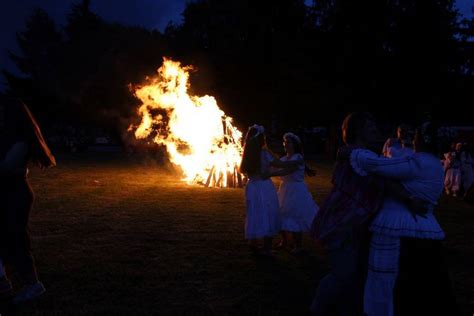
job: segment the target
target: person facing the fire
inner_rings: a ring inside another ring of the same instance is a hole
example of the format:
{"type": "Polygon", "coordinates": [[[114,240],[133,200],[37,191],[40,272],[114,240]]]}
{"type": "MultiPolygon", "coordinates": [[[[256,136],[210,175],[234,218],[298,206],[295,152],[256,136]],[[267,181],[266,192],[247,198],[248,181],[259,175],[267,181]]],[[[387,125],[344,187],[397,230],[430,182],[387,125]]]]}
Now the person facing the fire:
{"type": "Polygon", "coordinates": [[[272,256],[272,245],[273,237],[279,233],[281,228],[281,220],[279,210],[279,204],[277,192],[275,186],[268,176],[271,167],[284,168],[289,168],[294,171],[303,161],[293,161],[283,162],[279,160],[267,149],[263,126],[254,125],[249,128],[245,139],[244,150],[240,167],[240,171],[248,177],[248,182],[245,188],[246,209],[245,236],[249,241],[252,251],[258,251],[258,240],[262,238],[265,240],[261,254],[267,256],[272,256]]]}
{"type": "Polygon", "coordinates": [[[0,164],[0,192],[2,200],[0,206],[0,290],[3,296],[10,296],[12,288],[4,269],[3,263],[11,264],[18,273],[25,285],[23,289],[13,298],[13,303],[18,304],[31,300],[42,294],[46,290],[38,278],[33,256],[31,252],[28,228],[29,215],[32,208],[34,196],[27,177],[28,173],[28,166],[30,162],[35,163],[41,168],[48,168],[56,165],[56,161],[44,139],[38,124],[26,105],[17,99],[2,97],[0,101],[0,151],[2,160],[0,164]]]}

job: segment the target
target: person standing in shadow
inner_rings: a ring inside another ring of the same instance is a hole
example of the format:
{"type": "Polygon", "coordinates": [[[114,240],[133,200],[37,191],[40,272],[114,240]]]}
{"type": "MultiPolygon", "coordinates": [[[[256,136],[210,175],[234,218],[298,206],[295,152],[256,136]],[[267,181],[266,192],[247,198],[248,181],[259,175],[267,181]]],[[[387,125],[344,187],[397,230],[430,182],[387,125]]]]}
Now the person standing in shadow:
{"type": "Polygon", "coordinates": [[[4,268],[4,263],[10,264],[25,284],[23,288],[13,299],[13,304],[20,304],[31,300],[43,294],[45,290],[43,284],[39,281],[33,256],[31,252],[30,239],[28,229],[29,216],[33,205],[34,196],[28,180],[28,167],[30,163],[35,164],[43,169],[55,166],[56,161],[44,139],[40,129],[35,119],[26,105],[16,98],[0,97],[0,106],[0,202],[0,295],[4,297],[11,297],[12,288],[4,268]]]}

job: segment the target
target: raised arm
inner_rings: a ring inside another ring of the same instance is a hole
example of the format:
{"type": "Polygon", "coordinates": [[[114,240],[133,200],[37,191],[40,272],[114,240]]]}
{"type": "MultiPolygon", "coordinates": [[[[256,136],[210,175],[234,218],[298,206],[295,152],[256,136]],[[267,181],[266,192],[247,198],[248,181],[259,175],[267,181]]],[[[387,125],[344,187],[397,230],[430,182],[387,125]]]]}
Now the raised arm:
{"type": "Polygon", "coordinates": [[[267,177],[282,176],[284,176],[292,173],[299,169],[304,163],[303,157],[299,155],[297,155],[294,159],[283,161],[279,159],[274,159],[270,161],[270,165],[271,167],[279,169],[280,170],[271,171],[266,174],[267,177]]]}
{"type": "Polygon", "coordinates": [[[374,153],[368,150],[362,149],[353,149],[350,155],[350,162],[353,169],[356,173],[362,176],[366,176],[369,174],[374,174],[389,178],[402,180],[405,179],[409,179],[415,176],[415,173],[419,166],[418,166],[416,161],[412,156],[395,158],[390,158],[379,157],[374,153]]]}
{"type": "Polygon", "coordinates": [[[278,159],[276,159],[270,162],[270,164],[271,167],[279,168],[283,168],[298,167],[299,165],[304,163],[304,161],[302,160],[298,160],[282,161],[278,159]]]}
{"type": "Polygon", "coordinates": [[[294,165],[294,166],[287,167],[271,172],[264,176],[269,177],[285,176],[290,174],[298,170],[298,165],[294,165]]]}

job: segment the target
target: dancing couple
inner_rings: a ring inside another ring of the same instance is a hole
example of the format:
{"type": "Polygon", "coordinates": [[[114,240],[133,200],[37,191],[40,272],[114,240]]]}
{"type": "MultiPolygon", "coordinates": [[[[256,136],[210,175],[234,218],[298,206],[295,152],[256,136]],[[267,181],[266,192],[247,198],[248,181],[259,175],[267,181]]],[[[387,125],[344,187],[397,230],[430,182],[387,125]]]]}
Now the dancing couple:
{"type": "Polygon", "coordinates": [[[339,151],[332,182],[333,188],[312,223],[312,236],[325,245],[331,268],[330,273],[320,281],[311,309],[313,315],[357,315],[380,316],[403,315],[458,315],[446,267],[443,259],[441,242],[445,236],[433,212],[443,190],[444,171],[438,160],[437,129],[432,123],[425,123],[417,129],[413,141],[413,153],[402,151],[390,158],[382,157],[367,149],[377,134],[374,118],[368,113],[354,113],[345,118],[342,128],[344,145],[339,151]]]}

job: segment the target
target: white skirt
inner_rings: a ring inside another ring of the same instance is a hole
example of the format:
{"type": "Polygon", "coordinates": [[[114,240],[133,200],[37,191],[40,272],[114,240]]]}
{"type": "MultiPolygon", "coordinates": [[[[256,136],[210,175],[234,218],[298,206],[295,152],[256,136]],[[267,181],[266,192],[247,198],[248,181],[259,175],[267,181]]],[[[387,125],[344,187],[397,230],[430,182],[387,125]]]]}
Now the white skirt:
{"type": "Polygon", "coordinates": [[[451,168],[446,171],[445,182],[445,188],[449,190],[455,191],[459,191],[461,183],[461,171],[462,170],[458,169],[451,168]]]}
{"type": "Polygon", "coordinates": [[[293,232],[305,232],[309,231],[313,220],[319,209],[307,187],[304,182],[289,182],[283,181],[279,188],[278,195],[280,206],[280,211],[282,222],[282,230],[293,232]]]}
{"type": "Polygon", "coordinates": [[[275,186],[271,180],[252,179],[246,184],[245,193],[247,212],[245,227],[245,237],[248,239],[255,239],[265,237],[272,237],[279,233],[281,226],[278,198],[275,186]]]}
{"type": "Polygon", "coordinates": [[[370,231],[382,235],[399,238],[404,237],[427,239],[441,240],[445,238],[445,234],[435,216],[434,217],[432,206],[424,217],[417,216],[416,221],[408,209],[405,204],[394,198],[390,197],[386,197],[380,210],[370,225],[370,231]]]}

